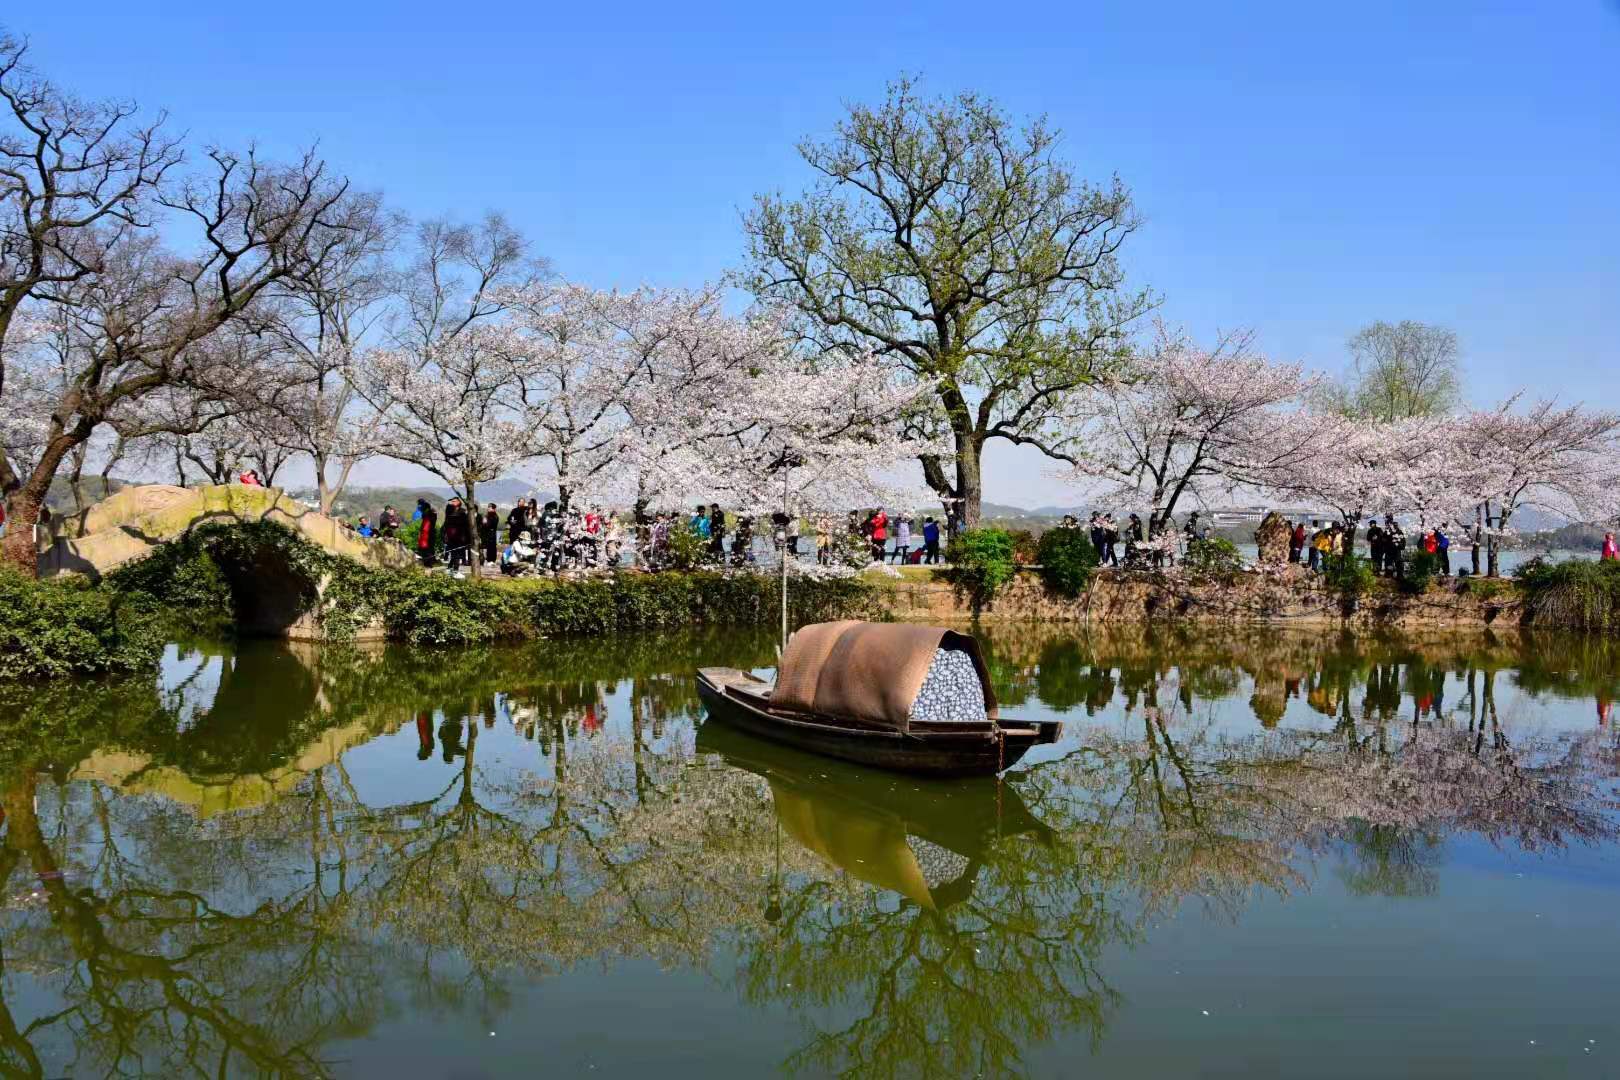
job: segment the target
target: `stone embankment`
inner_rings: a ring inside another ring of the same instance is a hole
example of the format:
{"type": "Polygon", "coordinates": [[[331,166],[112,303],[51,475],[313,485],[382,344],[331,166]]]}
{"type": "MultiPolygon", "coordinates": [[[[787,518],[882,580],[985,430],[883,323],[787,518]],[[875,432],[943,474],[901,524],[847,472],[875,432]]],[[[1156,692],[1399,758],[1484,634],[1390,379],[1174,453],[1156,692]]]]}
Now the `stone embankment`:
{"type": "MultiPolygon", "coordinates": [[[[1421,593],[1408,595],[1385,580],[1351,604],[1302,568],[1288,567],[1267,573],[1245,572],[1228,581],[1143,571],[1098,570],[1085,593],[1072,600],[1050,594],[1035,573],[1024,569],[980,615],[981,619],[1003,621],[1082,622],[1118,623],[1185,620],[1227,623],[1261,622],[1415,627],[1517,625],[1523,617],[1523,605],[1513,584],[1501,580],[1459,579],[1437,582],[1421,593]]],[[[911,577],[881,582],[889,615],[907,621],[952,620],[972,617],[971,605],[951,584],[938,578],[911,577]]]]}

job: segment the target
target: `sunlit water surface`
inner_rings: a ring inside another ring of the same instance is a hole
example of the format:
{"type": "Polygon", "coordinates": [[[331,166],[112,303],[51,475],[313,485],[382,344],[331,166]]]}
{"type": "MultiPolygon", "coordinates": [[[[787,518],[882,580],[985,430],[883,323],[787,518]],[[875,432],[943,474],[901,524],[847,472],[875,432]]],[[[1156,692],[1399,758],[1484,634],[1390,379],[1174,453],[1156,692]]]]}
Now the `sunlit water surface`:
{"type": "Polygon", "coordinates": [[[713,662],[769,671],[774,642],[756,634],[698,634],[471,651],[170,648],[158,680],[35,689],[7,718],[0,881],[0,1072],[7,1076],[196,1075],[455,1077],[578,1075],[1620,1076],[1620,847],[1612,699],[1620,690],[1620,650],[1603,641],[1466,635],[1358,640],[1322,632],[1065,633],[1010,627],[985,635],[1004,712],[1064,720],[1063,739],[1002,782],[920,783],[783,751],[705,721],[690,673],[713,662]]]}

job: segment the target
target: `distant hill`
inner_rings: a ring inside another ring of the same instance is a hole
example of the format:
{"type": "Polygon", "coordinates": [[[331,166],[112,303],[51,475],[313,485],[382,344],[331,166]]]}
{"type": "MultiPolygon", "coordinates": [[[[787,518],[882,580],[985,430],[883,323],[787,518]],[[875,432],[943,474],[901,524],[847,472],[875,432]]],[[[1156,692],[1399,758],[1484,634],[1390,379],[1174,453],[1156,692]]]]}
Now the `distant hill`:
{"type": "MultiPolygon", "coordinates": [[[[543,503],[556,497],[554,492],[550,492],[540,488],[532,482],[513,478],[502,478],[476,486],[479,501],[493,501],[501,505],[513,504],[519,499],[534,498],[543,503]]],[[[444,498],[449,498],[454,492],[448,487],[442,486],[431,489],[444,498]]]]}
{"type": "MultiPolygon", "coordinates": [[[[418,499],[426,499],[438,509],[457,493],[447,486],[358,486],[350,485],[334,505],[334,514],[343,517],[353,517],[363,514],[374,517],[388,504],[408,516],[418,499]]],[[[555,497],[555,493],[536,488],[532,483],[512,478],[503,478],[478,485],[476,492],[479,503],[494,502],[503,509],[510,507],[519,499],[534,498],[543,503],[555,497]]],[[[317,492],[311,487],[290,488],[288,493],[312,506],[317,500],[317,492]]]]}

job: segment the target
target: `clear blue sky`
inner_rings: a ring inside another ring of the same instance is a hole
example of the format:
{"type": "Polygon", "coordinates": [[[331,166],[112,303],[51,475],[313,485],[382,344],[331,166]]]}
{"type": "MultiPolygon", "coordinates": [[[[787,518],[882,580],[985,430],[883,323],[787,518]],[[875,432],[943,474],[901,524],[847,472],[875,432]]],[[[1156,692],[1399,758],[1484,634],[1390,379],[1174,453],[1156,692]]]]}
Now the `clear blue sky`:
{"type": "MultiPolygon", "coordinates": [[[[876,99],[898,71],[920,72],[930,90],[978,89],[1016,113],[1046,113],[1065,134],[1063,152],[1085,176],[1122,175],[1148,221],[1125,255],[1133,277],[1163,294],[1167,316],[1199,333],[1249,324],[1269,353],[1337,371],[1348,334],[1370,320],[1411,318],[1454,326],[1464,345],[1469,397],[1483,404],[1521,387],[1620,408],[1620,1],[1523,3],[1193,4],[742,5],[705,11],[697,5],[387,4],[338,0],[239,6],[87,2],[0,16],[33,41],[34,63],[85,94],[129,96],[166,110],[197,139],[286,151],[315,138],[336,165],[412,214],[506,212],[565,275],[599,285],[693,284],[720,276],[741,254],[739,214],[756,191],[804,186],[795,140],[830,130],[845,101],[876,99]]],[[[1004,450],[988,459],[987,497],[1031,506],[1063,497],[1037,461],[1004,450]]]]}

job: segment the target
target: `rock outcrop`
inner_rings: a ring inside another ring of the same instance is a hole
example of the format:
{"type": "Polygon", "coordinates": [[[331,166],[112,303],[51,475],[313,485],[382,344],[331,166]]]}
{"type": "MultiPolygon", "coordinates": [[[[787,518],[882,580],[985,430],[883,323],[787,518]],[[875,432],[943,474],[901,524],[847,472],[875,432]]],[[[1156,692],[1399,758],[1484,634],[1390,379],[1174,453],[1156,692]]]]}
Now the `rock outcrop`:
{"type": "Polygon", "coordinates": [[[1287,563],[1292,530],[1282,516],[1275,511],[1267,513],[1254,534],[1258,549],[1258,562],[1263,565],[1272,566],[1280,566],[1287,563]]]}

